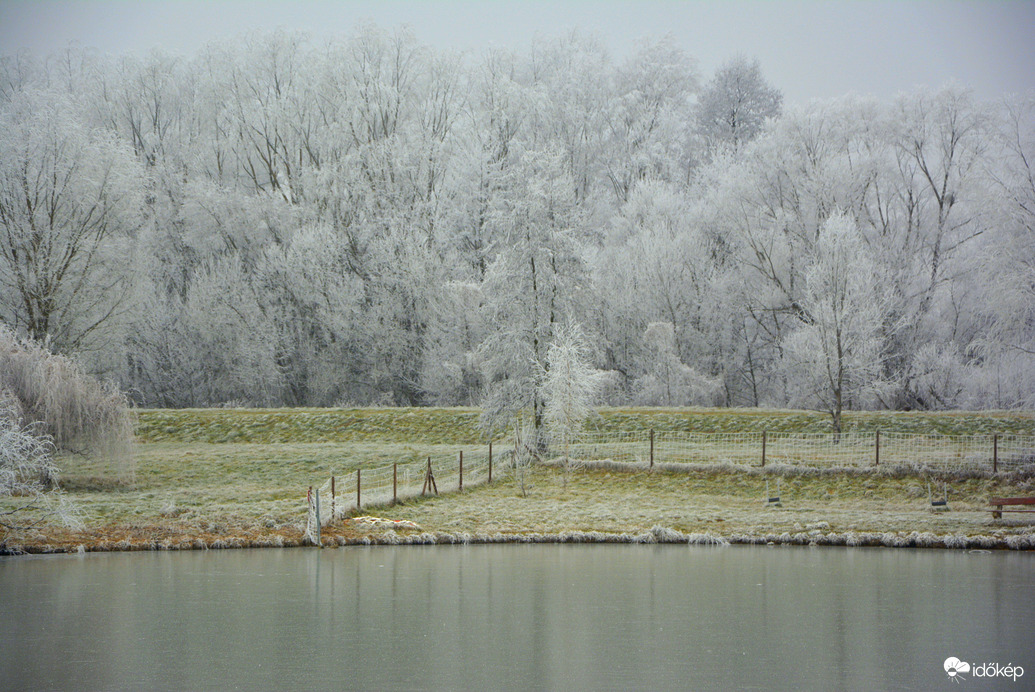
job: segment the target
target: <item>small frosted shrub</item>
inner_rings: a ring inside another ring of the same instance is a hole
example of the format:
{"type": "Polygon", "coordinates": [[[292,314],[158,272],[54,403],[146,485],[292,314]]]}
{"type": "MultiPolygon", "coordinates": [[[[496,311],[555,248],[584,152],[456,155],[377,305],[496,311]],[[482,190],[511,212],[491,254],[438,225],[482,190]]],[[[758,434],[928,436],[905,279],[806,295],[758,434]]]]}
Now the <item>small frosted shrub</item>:
{"type": "Polygon", "coordinates": [[[650,530],[657,542],[662,543],[685,543],[687,539],[686,535],[669,527],[655,525],[650,530]]]}
{"type": "Polygon", "coordinates": [[[52,456],[54,449],[53,439],[42,430],[42,426],[38,424],[22,425],[9,410],[0,410],[0,495],[25,495],[34,496],[51,486],[56,476],[56,470],[53,465],[52,456]]]}

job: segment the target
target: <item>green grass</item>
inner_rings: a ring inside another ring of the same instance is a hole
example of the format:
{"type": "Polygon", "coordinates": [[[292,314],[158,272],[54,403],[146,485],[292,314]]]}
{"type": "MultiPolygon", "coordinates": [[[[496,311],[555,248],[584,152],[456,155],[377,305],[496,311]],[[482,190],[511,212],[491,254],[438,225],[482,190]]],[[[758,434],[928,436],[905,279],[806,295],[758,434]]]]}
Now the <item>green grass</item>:
{"type": "MultiPolygon", "coordinates": [[[[269,444],[277,443],[317,443],[378,442],[433,444],[481,444],[486,438],[478,427],[479,409],[468,408],[383,408],[375,409],[198,409],[137,411],[136,435],[140,442],[229,443],[269,444]]],[[[652,429],[697,432],[789,432],[816,433],[831,432],[830,416],[816,412],[758,409],[632,408],[604,408],[588,422],[587,430],[607,432],[632,432],[652,429]]],[[[875,431],[948,435],[1009,434],[1035,435],[1035,414],[1028,412],[847,412],[844,417],[844,431],[875,431]]]]}
{"type": "MultiPolygon", "coordinates": [[[[656,430],[666,430],[706,433],[772,432],[777,433],[828,433],[833,431],[830,416],[826,413],[793,410],[690,408],[606,408],[586,426],[590,429],[610,432],[656,430]]],[[[874,432],[878,430],[899,433],[953,435],[1012,434],[1035,435],[1035,415],[1030,412],[898,412],[880,411],[876,412],[846,412],[843,417],[842,432],[874,432]]]]}
{"type": "Polygon", "coordinates": [[[299,409],[170,409],[137,411],[136,437],[140,442],[271,443],[318,443],[380,441],[429,443],[434,444],[472,444],[482,442],[485,438],[477,426],[480,410],[467,408],[299,409]]]}

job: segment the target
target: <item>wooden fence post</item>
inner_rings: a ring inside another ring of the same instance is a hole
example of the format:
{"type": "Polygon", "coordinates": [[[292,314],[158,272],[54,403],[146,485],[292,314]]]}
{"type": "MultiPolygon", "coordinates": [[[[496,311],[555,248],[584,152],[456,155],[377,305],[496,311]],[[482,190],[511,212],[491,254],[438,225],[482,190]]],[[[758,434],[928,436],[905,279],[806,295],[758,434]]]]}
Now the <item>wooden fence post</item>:
{"type": "Polygon", "coordinates": [[[880,442],[881,434],[879,429],[877,429],[875,437],[875,466],[879,465],[880,461],[880,442]]]}
{"type": "Polygon", "coordinates": [[[393,463],[393,504],[397,503],[397,463],[393,463]]]}
{"type": "Polygon", "coordinates": [[[334,515],[335,517],[336,503],[335,476],[331,475],[331,518],[333,521],[334,515]]]}
{"type": "Polygon", "coordinates": [[[428,457],[426,474],[424,484],[422,490],[422,496],[432,491],[437,495],[438,493],[437,484],[434,478],[431,460],[431,456],[428,457]]]}
{"type": "Polygon", "coordinates": [[[356,498],[357,510],[361,509],[361,473],[360,469],[357,469],[356,476],[356,498]]]}
{"type": "Polygon", "coordinates": [[[488,484],[492,484],[492,456],[493,452],[491,439],[489,443],[488,462],[488,484]]]}
{"type": "Polygon", "coordinates": [[[993,434],[993,472],[997,474],[998,458],[998,434],[993,434]]]}
{"type": "Polygon", "coordinates": [[[652,427],[650,430],[650,468],[652,471],[654,464],[654,454],[655,436],[655,432],[652,427]]]}
{"type": "Polygon", "coordinates": [[[317,519],[316,524],[316,545],[322,548],[321,526],[320,511],[320,494],[318,488],[315,493],[315,511],[317,519]]]}
{"type": "Polygon", "coordinates": [[[767,432],[768,431],[763,430],[762,435],[762,447],[761,466],[763,467],[765,466],[766,458],[767,432]]]}
{"type": "Polygon", "coordinates": [[[459,482],[458,491],[461,492],[463,491],[463,452],[462,449],[459,453],[459,482]]]}

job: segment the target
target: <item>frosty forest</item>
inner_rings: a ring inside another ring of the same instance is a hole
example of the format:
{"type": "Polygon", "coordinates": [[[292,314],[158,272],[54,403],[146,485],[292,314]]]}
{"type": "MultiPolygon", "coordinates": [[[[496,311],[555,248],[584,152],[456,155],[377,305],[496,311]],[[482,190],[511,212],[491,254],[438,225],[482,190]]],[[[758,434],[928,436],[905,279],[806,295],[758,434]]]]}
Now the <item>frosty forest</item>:
{"type": "Polygon", "coordinates": [[[0,321],[113,380],[140,406],[478,405],[503,416],[526,404],[548,376],[550,347],[566,328],[581,332],[591,366],[602,373],[603,403],[865,409],[1031,408],[1035,394],[1035,95],[979,103],[961,84],[882,101],[851,96],[789,108],[758,62],[736,57],[712,74],[701,74],[692,57],[664,39],[646,41],[627,59],[613,60],[593,36],[574,33],[517,49],[459,55],[422,46],[409,32],[367,25],[348,38],[319,44],[293,33],[256,34],[188,56],[104,57],[76,47],[44,59],[12,54],[0,60],[0,321]]]}

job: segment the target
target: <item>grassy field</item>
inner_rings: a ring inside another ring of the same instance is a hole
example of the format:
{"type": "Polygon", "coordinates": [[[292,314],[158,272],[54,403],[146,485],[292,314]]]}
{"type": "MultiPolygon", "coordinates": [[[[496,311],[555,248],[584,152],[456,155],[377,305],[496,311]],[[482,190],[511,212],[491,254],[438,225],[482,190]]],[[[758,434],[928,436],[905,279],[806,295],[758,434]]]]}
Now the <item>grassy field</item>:
{"type": "MultiPolygon", "coordinates": [[[[473,444],[486,441],[478,426],[479,409],[468,408],[379,408],[371,409],[216,409],[138,410],[136,434],[140,442],[229,443],[303,443],[381,441],[429,443],[473,444]]],[[[588,422],[587,431],[635,432],[648,430],[702,432],[778,432],[819,433],[832,431],[829,415],[816,412],[758,409],[668,408],[603,408],[588,422]]],[[[1015,412],[845,412],[843,431],[876,431],[946,435],[1003,434],[1035,435],[1035,414],[1015,412]]]]}
{"type": "MultiPolygon", "coordinates": [[[[555,468],[535,467],[523,487],[511,476],[494,484],[371,510],[381,518],[412,521],[421,528],[398,532],[351,520],[337,521],[324,529],[324,543],[383,542],[450,542],[458,540],[635,540],[704,538],[747,542],[1035,547],[1035,515],[1012,515],[993,523],[986,504],[991,495],[1035,495],[1035,476],[1027,472],[951,479],[877,471],[818,473],[738,468],[700,468],[671,472],[620,471],[591,468],[576,469],[566,485],[555,468]],[[928,481],[937,495],[948,492],[950,512],[933,512],[928,500],[928,481]],[[782,507],[766,506],[766,481],[781,493],[782,507]]],[[[135,478],[122,483],[104,476],[103,466],[78,457],[61,459],[63,492],[77,505],[84,528],[73,530],[43,523],[37,530],[7,536],[8,550],[145,549],[294,545],[301,543],[307,487],[321,484],[330,474],[418,461],[430,454],[450,455],[482,445],[475,409],[302,409],[298,410],[202,410],[138,412],[135,478]]],[[[822,414],[788,411],[663,409],[605,409],[593,423],[595,429],[614,431],[677,430],[737,432],[758,430],[822,432],[830,426],[822,414]]],[[[952,434],[1035,433],[1035,415],[1021,413],[872,413],[847,415],[848,429],[952,434]]]]}

